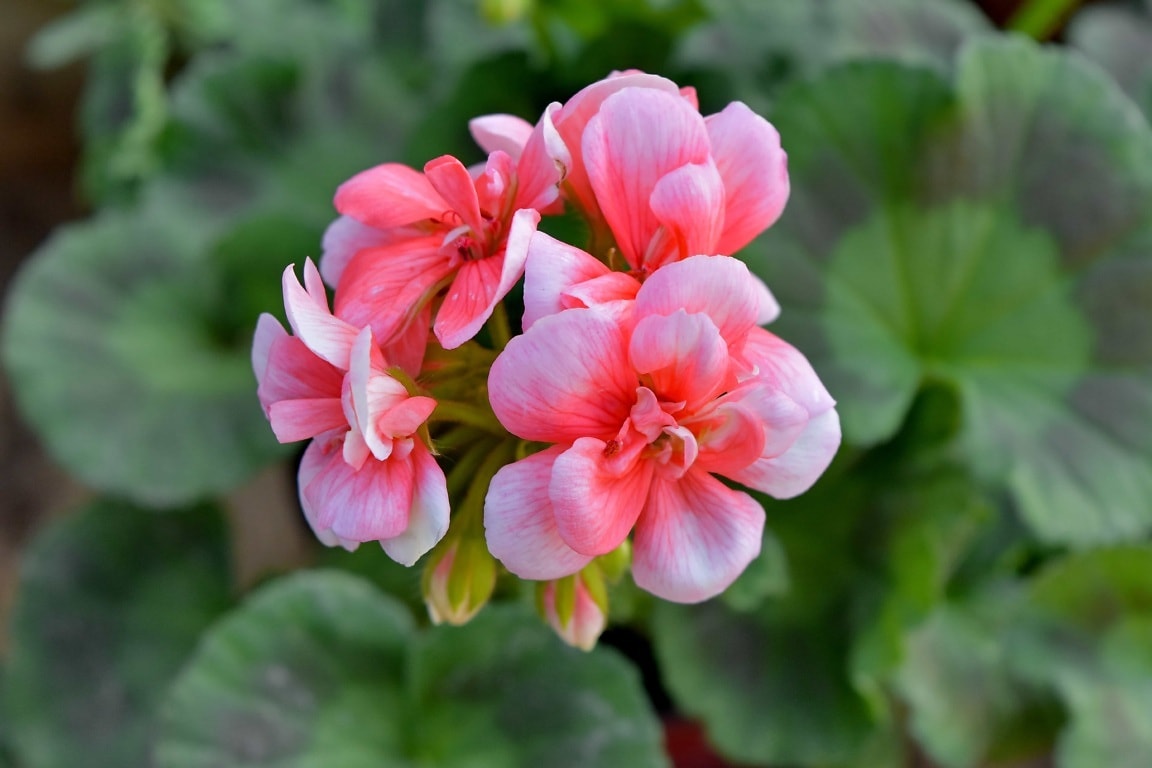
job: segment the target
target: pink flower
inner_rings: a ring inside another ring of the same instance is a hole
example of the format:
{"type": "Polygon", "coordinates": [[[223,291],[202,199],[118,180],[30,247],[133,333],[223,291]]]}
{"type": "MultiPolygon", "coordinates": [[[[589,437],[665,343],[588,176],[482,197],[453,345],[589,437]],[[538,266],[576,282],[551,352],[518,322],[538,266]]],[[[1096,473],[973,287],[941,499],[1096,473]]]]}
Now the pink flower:
{"type": "MultiPolygon", "coordinates": [[[[286,442],[312,438],[299,469],[300,500],[307,519],[320,541],[354,550],[362,542],[378,540],[391,558],[410,566],[446,533],[449,513],[445,476],[427,447],[416,434],[437,404],[431,397],[413,396],[391,372],[369,326],[359,329],[330,313],[321,277],[310,259],[304,266],[305,287],[300,284],[290,266],[283,275],[285,305],[293,337],[270,314],[260,316],[253,347],[253,366],[259,383],[258,396],[279,441],[286,442]]],[[[399,350],[410,355],[412,343],[401,337],[399,350]]]]}
{"type": "Polygon", "coordinates": [[[371,325],[376,336],[386,341],[402,331],[443,294],[432,328],[444,348],[456,348],[474,336],[522,274],[529,238],[536,229],[540,214],[556,204],[560,171],[544,149],[541,139],[526,146],[491,152],[486,165],[473,176],[458,159],[445,155],[427,163],[423,173],[393,162],[357,174],[338,189],[334,202],[341,215],[325,232],[323,266],[325,279],[336,287],[336,313],[356,325],[371,325]]]}
{"type": "Polygon", "coordinates": [[[762,308],[762,291],[742,263],[732,258],[696,256],[661,268],[646,279],[628,309],[574,308],[540,318],[523,335],[512,340],[491,368],[489,387],[493,411],[508,430],[523,439],[555,445],[499,470],[486,497],[485,522],[490,551],[514,573],[528,579],[554,579],[576,572],[595,557],[615,550],[633,530],[633,577],[639,586],[665,599],[686,602],[702,601],[723,591],[759,552],[765,513],[751,495],[730,489],[713,475],[727,477],[774,496],[789,497],[805,491],[826,468],[839,444],[840,431],[834,403],[802,355],[755,324],[762,308]]]}
{"type": "Polygon", "coordinates": [[[589,216],[594,233],[606,223],[626,263],[645,274],[667,263],[700,254],[734,254],[779,218],[789,194],[787,158],[774,127],[737,101],[719,113],[703,118],[699,113],[694,91],[680,89],[668,79],[637,72],[617,73],[582,90],[561,107],[556,104],[545,113],[531,139],[525,139],[527,124],[516,124],[506,116],[494,116],[473,129],[487,146],[514,146],[517,141],[542,143],[557,163],[565,168],[564,194],[589,216]]]}

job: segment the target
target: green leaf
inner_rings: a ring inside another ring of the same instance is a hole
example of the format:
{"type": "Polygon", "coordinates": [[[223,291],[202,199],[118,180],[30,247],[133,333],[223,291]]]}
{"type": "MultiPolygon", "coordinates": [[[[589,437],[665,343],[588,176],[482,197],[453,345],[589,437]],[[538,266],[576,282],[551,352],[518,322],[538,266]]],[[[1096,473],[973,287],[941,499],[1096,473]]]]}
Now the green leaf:
{"type": "Polygon", "coordinates": [[[1152,61],[1147,54],[1152,48],[1152,7],[1146,6],[1142,12],[1136,8],[1118,4],[1086,6],[1072,20],[1067,30],[1068,43],[1102,66],[1143,110],[1146,115],[1152,117],[1152,61]]]}
{"type": "Polygon", "coordinates": [[[722,598],[728,606],[739,611],[749,611],[755,609],[767,598],[783,595],[789,591],[790,583],[787,556],[779,539],[766,526],[764,533],[760,555],[752,562],[729,588],[723,593],[722,598]]]}
{"type": "Polygon", "coordinates": [[[654,608],[652,634],[664,680],[678,705],[687,713],[704,719],[710,740],[730,759],[748,763],[824,764],[848,761],[862,747],[871,725],[863,701],[854,694],[844,671],[842,628],[830,615],[818,622],[803,622],[765,610],[756,615],[737,613],[718,600],[693,607],[660,602],[654,608]]]}
{"type": "Polygon", "coordinates": [[[520,609],[489,608],[465,628],[435,627],[419,635],[405,607],[358,578],[337,572],[314,571],[283,578],[262,588],[206,635],[197,653],[172,688],[162,714],[163,732],[156,763],[163,768],[206,766],[426,766],[663,765],[657,730],[634,672],[607,650],[584,654],[565,647],[539,621],[520,609]]]}
{"type": "Polygon", "coordinates": [[[986,605],[963,607],[947,605],[936,610],[906,638],[906,654],[894,681],[911,711],[910,725],[912,733],[938,763],[949,768],[981,765],[990,759],[1022,759],[1046,751],[1053,730],[1059,725],[1060,714],[1038,691],[1011,675],[1010,648],[1003,642],[1005,625],[1010,622],[1016,603],[1010,593],[988,601],[986,605]]]}
{"type": "Polygon", "coordinates": [[[769,107],[771,94],[793,79],[808,77],[836,63],[851,59],[880,57],[926,64],[946,71],[963,40],[991,31],[987,21],[972,4],[951,0],[830,0],[820,3],[759,2],[755,0],[705,0],[703,4],[710,20],[689,32],[681,43],[677,61],[685,66],[721,73],[719,86],[732,85],[734,98],[741,98],[759,111],[769,107]]]}
{"type": "Polygon", "coordinates": [[[794,196],[788,213],[749,257],[786,307],[778,331],[808,354],[838,400],[847,442],[869,445],[894,435],[920,386],[942,381],[958,391],[962,415],[959,443],[966,461],[984,480],[1010,488],[1021,514],[1035,533],[1046,541],[1089,545],[1144,535],[1152,526],[1152,434],[1135,426],[1152,420],[1152,188],[1152,131],[1112,84],[1074,57],[1017,40],[972,43],[961,56],[954,96],[927,71],[883,63],[846,65],[785,95],[774,117],[790,153],[794,196]]]}
{"type": "Polygon", "coordinates": [[[1013,14],[1006,24],[1009,29],[1027,34],[1037,39],[1046,39],[1053,34],[1062,22],[1083,0],[1025,0],[1013,14]]]}
{"type": "Polygon", "coordinates": [[[249,360],[250,338],[218,338],[214,333],[221,306],[214,274],[201,257],[219,224],[190,208],[157,205],[137,211],[104,213],[93,221],[64,228],[35,255],[15,281],[5,317],[4,357],[20,407],[53,455],[79,477],[99,489],[125,494],[149,504],[171,505],[230,488],[282,450],[271,435],[255,396],[255,383],[249,360]]]}
{"type": "Polygon", "coordinates": [[[50,525],[34,539],[22,562],[20,585],[11,625],[12,643],[0,703],[7,736],[22,765],[32,768],[55,766],[121,767],[146,764],[154,733],[155,711],[164,691],[192,649],[202,628],[230,604],[229,561],[222,518],[215,509],[201,508],[161,516],[114,501],[99,501],[50,525]]]}
{"type": "Polygon", "coordinates": [[[44,69],[56,68],[93,53],[112,44],[121,34],[121,16],[123,9],[111,4],[88,4],[56,20],[37,32],[29,44],[26,54],[29,63],[34,67],[44,69]]]}

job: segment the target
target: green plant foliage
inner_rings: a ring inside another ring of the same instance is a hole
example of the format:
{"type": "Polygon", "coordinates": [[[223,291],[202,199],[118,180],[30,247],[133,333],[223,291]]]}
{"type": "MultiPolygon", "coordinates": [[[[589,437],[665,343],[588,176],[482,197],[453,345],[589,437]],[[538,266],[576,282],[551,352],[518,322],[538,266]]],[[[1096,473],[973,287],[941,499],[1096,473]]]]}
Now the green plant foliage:
{"type": "Polygon", "coordinates": [[[1010,488],[1025,520],[1043,539],[1085,545],[1140,535],[1152,528],[1152,438],[1134,425],[1152,420],[1152,350],[1141,330],[1151,323],[1149,289],[1152,284],[1152,133],[1115,87],[1074,57],[1016,40],[973,43],[960,58],[954,95],[928,71],[887,63],[845,65],[784,95],[774,116],[783,136],[798,137],[789,147],[794,193],[789,212],[750,258],[787,308],[779,331],[808,351],[840,401],[846,441],[868,445],[894,435],[921,384],[946,381],[958,392],[962,418],[958,445],[967,464],[983,478],[1010,488]]]}
{"type": "Polygon", "coordinates": [[[716,85],[733,89],[726,97],[742,99],[758,110],[770,106],[771,96],[790,80],[806,77],[845,59],[880,57],[929,64],[946,70],[964,40],[990,31],[987,21],[972,4],[955,0],[826,0],[822,2],[795,3],[784,0],[704,0],[709,21],[691,30],[680,43],[676,61],[692,70],[715,74],[716,85]]]}
{"type": "Polygon", "coordinates": [[[1074,16],[1067,30],[1068,43],[1105,68],[1144,111],[1152,119],[1152,58],[1148,55],[1152,47],[1152,3],[1146,2],[1142,11],[1130,4],[1113,3],[1087,6],[1074,16]]]}
{"type": "Polygon", "coordinates": [[[185,207],[157,207],[140,212],[107,212],[91,222],[71,226],[45,245],[18,277],[7,310],[3,352],[19,405],[55,456],[78,476],[99,489],[127,494],[147,504],[172,505],[232,487],[279,452],[255,398],[248,348],[251,341],[216,336],[222,304],[219,287],[200,259],[213,234],[211,223],[185,207]]]}
{"type": "Polygon", "coordinates": [[[287,577],[264,587],[207,634],[198,652],[172,688],[163,711],[163,733],[156,764],[165,768],[217,765],[373,766],[664,765],[657,729],[634,673],[608,650],[586,655],[562,645],[537,619],[515,608],[491,608],[464,628],[435,627],[420,635],[404,607],[358,578],[336,572],[315,571],[287,577]]]}
{"type": "Polygon", "coordinates": [[[98,501],[48,527],[34,539],[23,560],[17,604],[11,621],[12,647],[0,695],[0,718],[20,765],[29,768],[79,766],[118,768],[146,763],[153,737],[156,709],[164,690],[192,649],[202,629],[230,604],[229,561],[223,522],[217,510],[203,507],[162,516],[115,501],[98,501]]]}

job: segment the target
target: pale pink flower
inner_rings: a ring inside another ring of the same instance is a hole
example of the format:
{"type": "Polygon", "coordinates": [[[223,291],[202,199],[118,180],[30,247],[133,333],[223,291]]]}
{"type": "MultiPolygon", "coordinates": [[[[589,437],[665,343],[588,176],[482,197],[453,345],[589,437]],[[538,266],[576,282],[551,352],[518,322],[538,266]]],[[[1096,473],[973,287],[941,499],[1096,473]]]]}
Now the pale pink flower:
{"type": "MultiPolygon", "coordinates": [[[[275,318],[265,313],[259,320],[253,346],[253,366],[259,383],[258,396],[278,439],[283,443],[312,438],[299,469],[300,500],[308,522],[322,543],[353,549],[364,541],[379,541],[391,558],[410,566],[446,533],[449,513],[445,476],[427,447],[416,434],[437,404],[431,397],[411,396],[403,384],[388,372],[388,364],[369,327],[359,329],[329,312],[324,286],[316,268],[309,259],[304,268],[305,286],[300,284],[290,266],[284,273],[284,297],[289,322],[295,335],[289,335],[275,318]]],[[[410,355],[414,345],[402,337],[398,348],[402,355],[410,355]]]]}
{"type": "Polygon", "coordinates": [[[443,348],[456,348],[475,335],[522,274],[529,238],[536,229],[541,213],[555,208],[560,171],[544,149],[541,139],[511,153],[503,150],[492,151],[485,166],[472,174],[458,159],[446,155],[426,163],[423,173],[394,162],[363,171],[340,186],[334,202],[341,215],[325,232],[323,266],[325,280],[336,287],[336,313],[356,325],[371,325],[376,336],[386,341],[401,332],[439,299],[433,329],[443,348]]]}
{"type": "Polygon", "coordinates": [[[663,267],[648,278],[627,308],[573,308],[543,317],[510,343],[494,364],[488,382],[493,410],[510,433],[554,446],[499,470],[486,497],[485,522],[490,551],[514,573],[528,579],[553,579],[576,572],[593,558],[615,550],[633,530],[633,575],[637,585],[665,599],[695,603],[724,590],[759,552],[765,512],[750,495],[729,488],[713,475],[721,475],[777,497],[791,497],[807,489],[827,466],[839,444],[840,433],[834,403],[802,355],[757,325],[763,294],[742,263],[729,257],[696,256],[663,267]]]}

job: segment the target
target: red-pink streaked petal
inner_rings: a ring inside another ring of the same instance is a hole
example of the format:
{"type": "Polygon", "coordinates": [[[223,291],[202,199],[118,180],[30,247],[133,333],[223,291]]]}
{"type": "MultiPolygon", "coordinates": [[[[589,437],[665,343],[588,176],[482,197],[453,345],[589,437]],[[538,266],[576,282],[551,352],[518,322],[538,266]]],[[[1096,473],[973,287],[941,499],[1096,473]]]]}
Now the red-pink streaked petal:
{"type": "Polygon", "coordinates": [[[658,398],[666,402],[683,402],[688,413],[694,412],[721,392],[728,376],[729,364],[728,346],[710,317],[703,314],[689,314],[682,308],[669,315],[648,315],[638,321],[632,335],[629,354],[633,366],[638,373],[647,375],[658,398]]]}
{"type": "Polygon", "coordinates": [[[680,91],[675,83],[663,77],[639,72],[628,72],[614,75],[587,86],[571,98],[552,117],[559,140],[569,153],[565,182],[577,205],[595,219],[599,214],[595,194],[590,184],[582,155],[582,137],[589,122],[596,114],[605,100],[612,95],[626,88],[652,89],[676,95],[680,91]]]}
{"type": "Polygon", "coordinates": [[[662,229],[655,242],[651,243],[644,257],[643,266],[651,271],[672,261],[678,261],[693,255],[717,253],[717,245],[724,225],[725,189],[714,164],[710,162],[686,165],[669,172],[657,181],[650,198],[650,206],[662,229]]]}
{"type": "Polygon", "coordinates": [[[369,458],[358,471],[342,460],[326,462],[303,491],[315,513],[315,526],[329,530],[342,540],[361,542],[383,540],[399,536],[407,528],[414,489],[414,468],[410,460],[377,461],[369,458]]]}
{"type": "Polygon", "coordinates": [[[300,339],[288,335],[282,331],[270,341],[267,351],[267,360],[262,374],[258,376],[258,396],[266,411],[271,404],[282,400],[301,399],[340,398],[344,373],[309,350],[300,339]]]}
{"type": "Polygon", "coordinates": [[[381,349],[387,367],[396,366],[413,378],[418,378],[421,372],[425,353],[430,342],[431,332],[431,304],[425,303],[411,320],[393,335],[392,340],[381,349]]]}
{"type": "Polygon", "coordinates": [[[406,566],[411,566],[442,539],[448,529],[450,510],[445,476],[435,459],[422,443],[417,443],[409,457],[414,473],[414,489],[411,500],[408,525],[400,535],[380,541],[382,548],[395,561],[406,566]]]}
{"type": "Polygon", "coordinates": [[[756,291],[760,294],[759,305],[759,312],[756,322],[757,325],[765,325],[770,323],[777,319],[781,311],[779,304],[764,281],[754,273],[750,273],[756,285],[756,291]]]}
{"type": "Polygon", "coordinates": [[[585,251],[555,239],[545,233],[538,231],[532,234],[527,251],[525,270],[523,327],[526,331],[540,318],[557,313],[572,306],[564,302],[564,294],[574,286],[589,280],[612,274],[608,267],[585,251]]]}
{"type": "Polygon", "coordinates": [[[779,134],[773,126],[742,103],[734,101],[719,113],[709,116],[706,121],[713,156],[727,192],[724,231],[715,252],[730,254],[737,252],[776,221],[784,209],[790,190],[786,153],[781,147],[779,134]]]}
{"type": "Polygon", "coordinates": [[[426,396],[407,396],[380,416],[375,426],[381,433],[394,438],[410,436],[427,420],[436,407],[436,400],[426,396]]]}
{"type": "Polygon", "coordinates": [[[549,490],[559,534],[566,544],[581,554],[597,556],[613,551],[624,541],[643,509],[653,477],[653,468],[651,462],[640,459],[634,451],[632,460],[616,461],[605,441],[590,437],[579,439],[555,460],[549,490]]]}
{"type": "Polygon", "coordinates": [[[810,416],[815,416],[835,407],[835,402],[804,355],[794,347],[765,329],[753,328],[746,337],[741,354],[756,371],[756,379],[771,388],[782,391],[808,411],[810,416]]]}
{"type": "Polygon", "coordinates": [[[754,327],[761,312],[762,295],[746,266],[738,260],[727,256],[693,256],[682,261],[671,263],[657,270],[647,279],[637,295],[635,310],[638,319],[651,314],[668,316],[681,309],[693,314],[700,313],[708,315],[716,325],[724,339],[731,345],[740,345],[754,327]]]}
{"type": "Polygon", "coordinates": [[[792,498],[809,489],[826,469],[833,459],[841,441],[841,431],[837,412],[833,408],[810,419],[802,433],[783,454],[772,457],[764,457],[742,470],[727,474],[731,479],[780,499],[792,498]]]}
{"type": "Polygon", "coordinates": [[[699,111],[699,101],[697,92],[695,88],[691,86],[680,87],[679,91],[682,98],[695,110],[699,111]]]}
{"type": "Polygon", "coordinates": [[[610,439],[615,436],[627,417],[638,381],[627,359],[627,339],[617,320],[612,316],[594,309],[574,309],[540,319],[525,333],[512,339],[494,363],[489,376],[489,397],[496,416],[510,432],[525,439],[553,443],[570,443],[581,437],[589,436],[610,439]]]}
{"type": "Polygon", "coordinates": [[[341,402],[338,398],[281,400],[271,404],[268,410],[269,421],[278,441],[282,443],[288,443],[310,438],[331,430],[348,426],[341,402]]]}
{"type": "Polygon", "coordinates": [[[307,523],[319,540],[327,546],[342,546],[350,551],[354,551],[360,542],[343,541],[330,531],[330,527],[319,520],[318,510],[311,502],[305,490],[322,470],[331,462],[344,463],[339,447],[333,447],[330,439],[315,439],[308,446],[301,460],[298,472],[298,496],[307,523]]]}
{"type": "Polygon", "coordinates": [[[384,363],[381,353],[375,346],[371,329],[366,327],[358,335],[350,356],[349,382],[357,428],[369,450],[376,459],[382,461],[388,459],[392,452],[392,434],[380,429],[379,423],[383,415],[407,399],[408,393],[403,385],[384,372],[384,363]]]}
{"type": "Polygon", "coordinates": [[[375,338],[382,344],[391,344],[397,333],[403,332],[431,299],[439,286],[454,270],[441,248],[444,233],[439,233],[401,241],[382,247],[362,250],[352,260],[344,271],[335,296],[336,314],[356,327],[371,326],[375,338]]]}
{"type": "Polygon", "coordinates": [[[406,228],[383,230],[368,226],[349,216],[340,216],[328,226],[323,236],[320,269],[321,276],[328,285],[334,287],[338,285],[342,274],[349,261],[360,251],[366,248],[378,247],[395,241],[398,236],[411,235],[406,228]]]}
{"type": "Polygon", "coordinates": [[[660,223],[652,211],[650,198],[658,181],[668,173],[687,164],[707,162],[710,149],[703,118],[678,96],[650,89],[632,88],[616,93],[604,100],[597,115],[590,120],[584,133],[581,146],[586,172],[601,212],[612,231],[623,256],[634,269],[640,265],[660,223]]]}
{"type": "Polygon", "coordinates": [[[439,218],[448,206],[421,172],[400,164],[388,163],[361,172],[342,184],[337,190],[334,201],[335,207],[342,215],[349,216],[368,226],[383,229],[411,224],[422,220],[439,218]]]}
{"type": "Polygon", "coordinates": [[[557,214],[562,212],[562,203],[559,199],[559,185],[565,178],[572,160],[569,150],[560,137],[553,123],[553,117],[560,108],[559,103],[553,103],[548,106],[528,140],[518,161],[517,170],[518,183],[513,209],[529,208],[538,210],[545,214],[557,214]]]}
{"type": "Polygon", "coordinates": [[[766,442],[766,426],[757,413],[735,401],[729,401],[725,398],[705,413],[682,422],[696,435],[699,449],[696,466],[706,471],[730,477],[760,458],[766,442]]]}
{"type": "Polygon", "coordinates": [[[539,220],[539,212],[524,208],[513,215],[505,249],[501,254],[466,262],[460,267],[437,314],[434,331],[444,349],[454,349],[474,337],[490,317],[495,307],[509,292],[523,273],[529,242],[539,220]]]}
{"type": "Polygon", "coordinates": [[[514,574],[524,579],[543,580],[560,578],[577,572],[591,561],[592,557],[578,553],[569,547],[559,535],[548,491],[555,459],[566,449],[557,446],[502,467],[492,479],[485,499],[484,516],[485,535],[490,552],[514,574]]]}
{"type": "Polygon", "coordinates": [[[718,480],[700,469],[692,469],[675,481],[657,480],[653,482],[644,511],[637,523],[634,537],[632,570],[636,585],[657,596],[674,602],[695,603],[716,596],[725,590],[760,552],[765,516],[762,507],[748,494],[729,489],[718,480]]]}
{"type": "Polygon", "coordinates": [[[251,357],[252,368],[258,382],[263,379],[269,364],[272,346],[279,340],[289,336],[278,320],[272,315],[265,312],[259,316],[254,336],[251,357]]]}
{"type": "Polygon", "coordinates": [[[500,219],[505,216],[511,201],[510,196],[516,180],[515,165],[509,155],[502,151],[491,152],[483,169],[474,182],[477,200],[482,215],[492,219],[500,219]]]}
{"type": "Polygon", "coordinates": [[[532,124],[522,118],[508,114],[489,114],[469,120],[469,131],[476,142],[487,154],[498,150],[504,152],[514,160],[519,160],[533,130],[532,124]]]}
{"type": "Polygon", "coordinates": [[[305,282],[308,286],[307,291],[298,281],[292,266],[286,267],[282,280],[286,313],[290,324],[296,336],[315,354],[339,368],[346,370],[348,366],[348,355],[359,329],[336,317],[329,311],[322,281],[312,261],[308,259],[304,265],[305,282]]]}
{"type": "Polygon", "coordinates": [[[483,231],[483,221],[481,217],[474,181],[467,168],[456,158],[449,155],[443,155],[428,162],[424,168],[425,177],[439,195],[460,218],[460,222],[468,226],[476,233],[483,231]]]}

